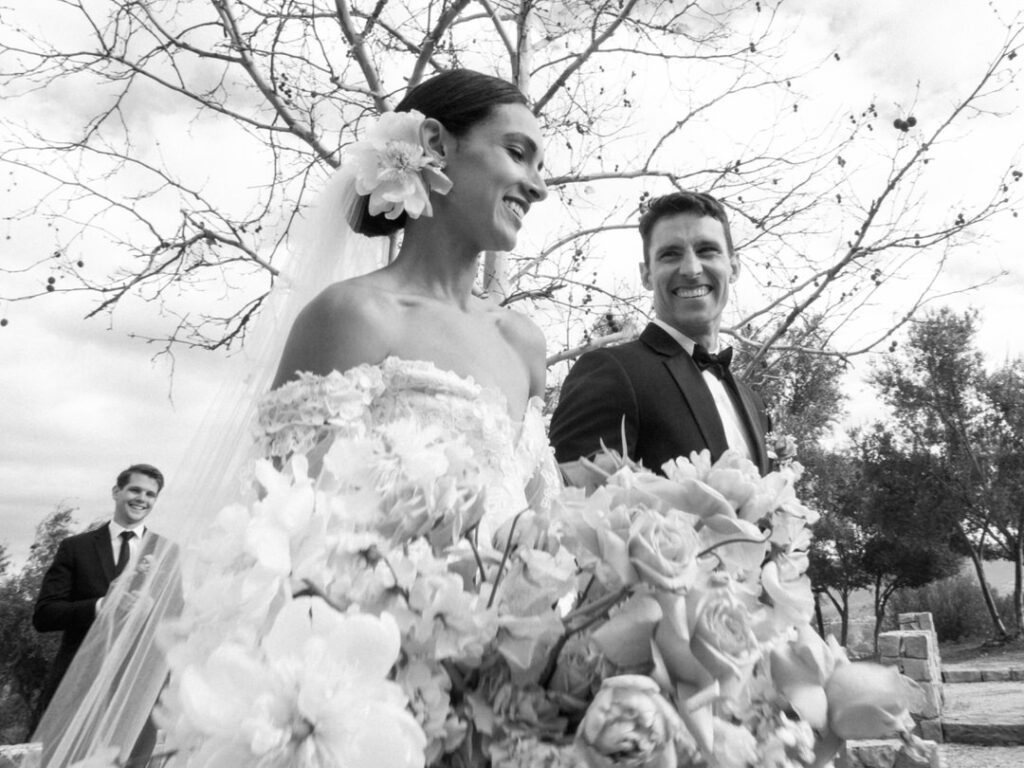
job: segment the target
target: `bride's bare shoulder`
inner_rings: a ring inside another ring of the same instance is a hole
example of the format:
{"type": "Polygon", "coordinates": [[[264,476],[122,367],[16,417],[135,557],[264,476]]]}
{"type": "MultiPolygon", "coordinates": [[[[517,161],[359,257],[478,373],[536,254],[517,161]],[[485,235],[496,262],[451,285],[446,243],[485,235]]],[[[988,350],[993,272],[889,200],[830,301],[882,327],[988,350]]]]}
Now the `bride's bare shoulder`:
{"type": "Polygon", "coordinates": [[[393,325],[389,320],[392,314],[393,296],[372,274],[329,285],[301,311],[292,327],[274,383],[275,387],[293,378],[301,371],[324,375],[334,370],[343,371],[360,364],[379,362],[388,355],[392,342],[393,325]]]}
{"type": "Polygon", "coordinates": [[[524,314],[510,308],[495,309],[499,314],[499,327],[503,336],[522,358],[530,374],[530,394],[543,396],[546,376],[546,341],[543,333],[537,324],[524,314]]]}

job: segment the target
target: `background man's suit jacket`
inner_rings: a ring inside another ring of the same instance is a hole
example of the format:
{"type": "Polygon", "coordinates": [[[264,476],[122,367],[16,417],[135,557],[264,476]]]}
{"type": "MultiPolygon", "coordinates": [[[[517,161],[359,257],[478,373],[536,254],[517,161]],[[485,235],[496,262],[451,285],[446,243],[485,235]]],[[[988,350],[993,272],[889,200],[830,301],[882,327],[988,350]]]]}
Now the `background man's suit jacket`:
{"type": "MultiPolygon", "coordinates": [[[[637,340],[613,347],[597,349],[581,356],[563,383],[559,403],[551,421],[550,437],[559,462],[568,462],[596,453],[603,443],[656,471],[668,460],[708,448],[714,461],[729,447],[712,395],[691,356],[664,330],[652,322],[637,340]],[[626,445],[621,445],[624,422],[626,445]]],[[[755,447],[754,461],[763,475],[770,470],[764,438],[771,425],[761,398],[742,382],[736,381],[739,397],[738,410],[755,447]]]]}
{"type": "MultiPolygon", "coordinates": [[[[90,531],[68,537],[60,543],[52,564],[44,576],[33,614],[33,625],[39,632],[62,631],[63,636],[51,670],[51,677],[45,697],[48,701],[75,656],[95,618],[97,600],[107,594],[115,573],[115,558],[108,523],[90,531]]],[[[149,530],[143,537],[137,558],[153,551],[163,539],[149,530]]]]}
{"type": "Polygon", "coordinates": [[[108,523],[95,529],[69,537],[60,543],[52,564],[44,576],[33,614],[33,625],[40,632],[63,631],[63,637],[51,671],[51,693],[67,669],[94,620],[97,600],[105,595],[114,577],[115,561],[108,523]]]}

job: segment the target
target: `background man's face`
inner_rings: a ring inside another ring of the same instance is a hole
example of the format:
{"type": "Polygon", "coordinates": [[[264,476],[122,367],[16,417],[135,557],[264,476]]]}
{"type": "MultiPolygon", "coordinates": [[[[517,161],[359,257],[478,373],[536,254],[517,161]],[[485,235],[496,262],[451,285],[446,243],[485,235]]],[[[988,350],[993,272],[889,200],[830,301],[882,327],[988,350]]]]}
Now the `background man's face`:
{"type": "Polygon", "coordinates": [[[652,291],[655,316],[696,341],[704,344],[709,336],[717,338],[722,313],[729,300],[729,284],[738,275],[739,263],[729,252],[722,223],[714,218],[697,214],[681,213],[660,218],[652,228],[646,261],[640,265],[644,287],[652,291]]]}
{"type": "Polygon", "coordinates": [[[123,526],[130,527],[137,525],[146,519],[152,510],[160,491],[157,481],[145,474],[132,472],[124,488],[119,488],[115,485],[112,491],[112,496],[115,502],[114,521],[123,526]]]}

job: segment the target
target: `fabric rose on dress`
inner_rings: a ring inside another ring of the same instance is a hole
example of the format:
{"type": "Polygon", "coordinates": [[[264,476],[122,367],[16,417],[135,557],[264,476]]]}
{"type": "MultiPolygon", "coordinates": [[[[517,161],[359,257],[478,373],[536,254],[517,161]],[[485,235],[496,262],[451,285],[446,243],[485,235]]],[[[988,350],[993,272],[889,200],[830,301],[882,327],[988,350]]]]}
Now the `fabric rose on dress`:
{"type": "Polygon", "coordinates": [[[355,143],[347,149],[345,164],[353,169],[357,194],[369,196],[369,214],[375,216],[383,213],[387,219],[396,219],[404,212],[413,218],[433,215],[428,192],[435,191],[442,196],[450,191],[453,182],[442,172],[443,165],[438,158],[423,147],[418,132],[425,118],[423,113],[414,110],[406,112],[386,112],[368,132],[364,140],[355,143]]]}
{"type": "Polygon", "coordinates": [[[399,685],[386,679],[400,652],[400,638],[396,624],[388,615],[340,614],[319,599],[301,598],[284,605],[258,650],[226,640],[205,661],[182,670],[177,691],[181,717],[170,729],[185,723],[201,738],[189,764],[201,768],[219,768],[225,765],[259,765],[264,768],[292,768],[343,765],[355,768],[418,768],[424,765],[425,738],[422,729],[406,708],[406,698],[399,685]]]}

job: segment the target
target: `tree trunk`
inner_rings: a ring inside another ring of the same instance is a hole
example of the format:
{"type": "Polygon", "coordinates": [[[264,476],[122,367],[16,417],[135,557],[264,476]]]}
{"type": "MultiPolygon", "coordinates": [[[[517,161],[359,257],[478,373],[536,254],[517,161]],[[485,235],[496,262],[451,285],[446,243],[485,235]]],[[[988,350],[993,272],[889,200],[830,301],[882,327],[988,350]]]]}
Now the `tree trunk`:
{"type": "Polygon", "coordinates": [[[845,649],[848,645],[849,625],[849,594],[844,592],[843,595],[841,613],[841,634],[840,643],[845,649]]]}
{"type": "Polygon", "coordinates": [[[880,626],[884,616],[885,601],[882,597],[882,581],[881,577],[876,577],[874,595],[874,614],[873,643],[873,652],[876,658],[878,655],[878,637],[880,633],[880,626]]]}
{"type": "Polygon", "coordinates": [[[963,529],[962,525],[958,525],[958,530],[962,538],[967,544],[967,548],[974,566],[985,603],[993,623],[993,627],[996,634],[996,638],[1003,641],[1009,639],[1009,635],[1000,615],[985,574],[980,553],[975,550],[963,529]]]}
{"type": "Polygon", "coordinates": [[[814,602],[814,609],[818,632],[819,635],[824,639],[825,635],[823,615],[820,600],[820,592],[813,592],[814,602]]]}
{"type": "Polygon", "coordinates": [[[1020,636],[1024,631],[1024,509],[1018,514],[1018,521],[1014,554],[1014,611],[1015,635],[1020,636]]]}

